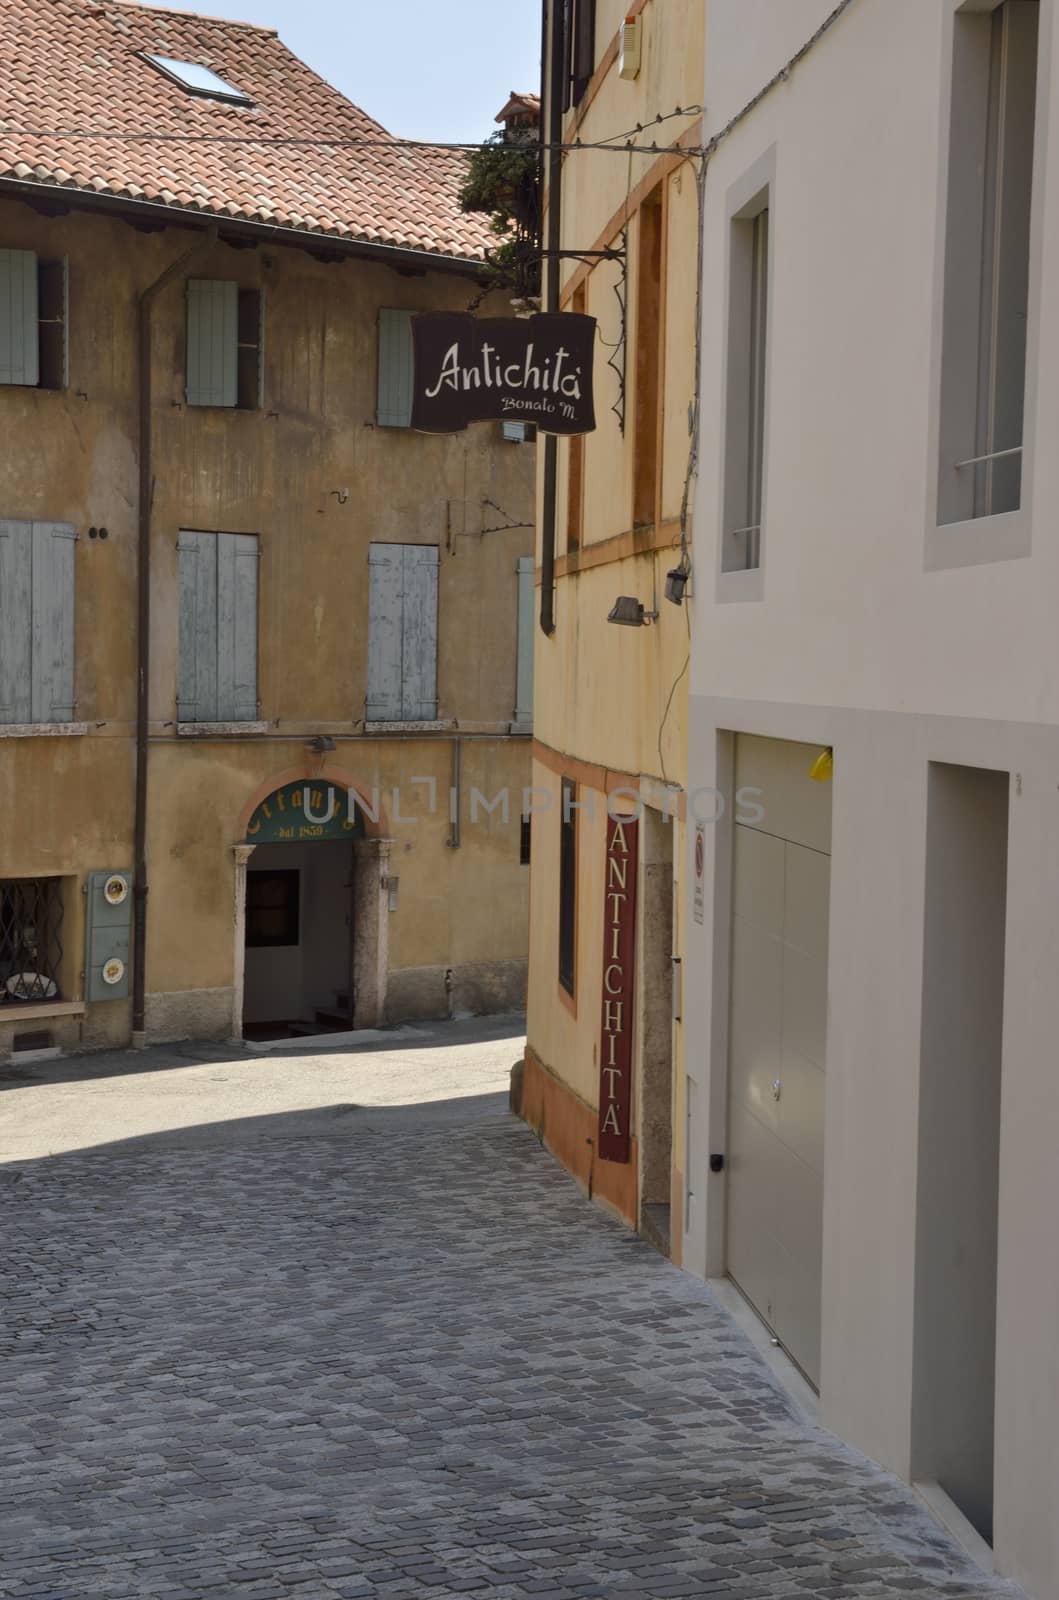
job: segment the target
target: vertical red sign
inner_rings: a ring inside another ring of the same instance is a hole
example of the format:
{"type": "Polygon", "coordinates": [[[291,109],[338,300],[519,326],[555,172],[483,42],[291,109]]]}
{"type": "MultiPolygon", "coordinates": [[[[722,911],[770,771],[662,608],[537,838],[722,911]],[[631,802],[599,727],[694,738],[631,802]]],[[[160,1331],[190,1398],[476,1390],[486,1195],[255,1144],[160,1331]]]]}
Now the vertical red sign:
{"type": "Polygon", "coordinates": [[[628,1164],[630,1157],[632,1090],[634,967],[635,955],[638,825],[637,819],[608,816],[605,877],[602,1018],[601,1024],[598,1153],[603,1160],[628,1164]]]}

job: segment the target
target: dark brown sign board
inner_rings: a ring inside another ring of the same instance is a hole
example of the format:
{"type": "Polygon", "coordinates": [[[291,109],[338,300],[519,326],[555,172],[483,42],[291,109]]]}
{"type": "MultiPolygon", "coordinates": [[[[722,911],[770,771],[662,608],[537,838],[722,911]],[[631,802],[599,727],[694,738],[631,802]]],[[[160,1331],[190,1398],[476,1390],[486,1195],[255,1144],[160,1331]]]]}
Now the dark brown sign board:
{"type": "Polygon", "coordinates": [[[605,868],[603,976],[600,1064],[598,1154],[602,1160],[628,1164],[631,1153],[633,1036],[638,840],[638,823],[633,817],[608,817],[605,868]]]}
{"type": "Polygon", "coordinates": [[[583,434],[595,430],[593,375],[596,319],[576,313],[537,314],[528,318],[478,318],[467,313],[423,313],[412,318],[414,357],[412,429],[430,433],[454,433],[476,420],[495,420],[532,423],[542,432],[567,435],[583,434]]]}

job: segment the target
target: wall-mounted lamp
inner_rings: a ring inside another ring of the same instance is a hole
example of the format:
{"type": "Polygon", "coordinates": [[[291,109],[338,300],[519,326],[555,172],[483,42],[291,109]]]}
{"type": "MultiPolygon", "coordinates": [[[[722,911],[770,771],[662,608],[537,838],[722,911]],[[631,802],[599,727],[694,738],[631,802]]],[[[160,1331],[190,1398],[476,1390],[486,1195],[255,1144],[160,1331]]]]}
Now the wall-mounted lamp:
{"type": "Polygon", "coordinates": [[[666,575],[664,592],[666,599],[676,605],[680,605],[684,601],[687,586],[690,579],[690,569],[682,566],[669,571],[666,575]]]}
{"type": "Polygon", "coordinates": [[[643,626],[658,619],[659,613],[655,610],[647,611],[642,602],[634,597],[620,596],[615,602],[613,607],[607,618],[607,622],[625,626],[643,626]]]}
{"type": "Polygon", "coordinates": [[[321,754],[332,752],[336,749],[335,740],[329,736],[317,735],[308,741],[308,747],[316,753],[321,754]]]}

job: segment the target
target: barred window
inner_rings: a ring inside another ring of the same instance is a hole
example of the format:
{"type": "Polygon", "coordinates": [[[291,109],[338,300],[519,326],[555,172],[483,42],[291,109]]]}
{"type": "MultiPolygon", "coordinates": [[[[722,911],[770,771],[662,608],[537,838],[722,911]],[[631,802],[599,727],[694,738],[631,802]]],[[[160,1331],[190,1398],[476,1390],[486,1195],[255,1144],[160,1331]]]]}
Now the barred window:
{"type": "Polygon", "coordinates": [[[60,971],[63,953],[62,936],[63,909],[62,880],[57,878],[0,880],[0,1006],[60,999],[60,971]]]}

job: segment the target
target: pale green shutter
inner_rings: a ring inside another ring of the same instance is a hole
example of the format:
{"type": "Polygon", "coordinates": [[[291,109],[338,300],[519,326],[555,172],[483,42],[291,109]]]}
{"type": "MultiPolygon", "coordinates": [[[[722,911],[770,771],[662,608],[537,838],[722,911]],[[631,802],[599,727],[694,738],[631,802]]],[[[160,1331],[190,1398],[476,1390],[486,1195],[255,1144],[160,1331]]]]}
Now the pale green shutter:
{"type": "Polygon", "coordinates": [[[178,720],[182,722],[218,721],[217,564],[217,536],[211,533],[183,531],[180,535],[178,547],[179,584],[179,643],[178,720]]]}
{"type": "Polygon", "coordinates": [[[435,720],[437,713],[438,547],[407,545],[404,549],[403,571],[404,579],[402,618],[402,720],[435,720]]]}
{"type": "Polygon", "coordinates": [[[519,557],[517,568],[518,596],[517,658],[517,689],[515,722],[530,725],[533,719],[535,580],[535,560],[533,556],[519,557]]]}
{"type": "Polygon", "coordinates": [[[41,724],[72,721],[75,708],[74,689],[74,560],[76,533],[70,525],[38,522],[33,524],[32,623],[32,708],[30,720],[41,724]]]}
{"type": "Polygon", "coordinates": [[[0,248],[0,384],[35,386],[39,380],[39,348],[37,258],[35,252],[0,248]]]}
{"type": "Polygon", "coordinates": [[[235,407],[238,396],[238,284],[226,281],[189,279],[187,287],[186,399],[189,405],[235,407]]]}
{"type": "Polygon", "coordinates": [[[369,636],[366,717],[368,721],[400,721],[401,710],[403,546],[373,543],[369,548],[369,636]]]}
{"type": "Polygon", "coordinates": [[[217,721],[246,722],[256,720],[257,713],[258,545],[257,537],[250,535],[217,535],[217,721]]]}
{"type": "Polygon", "coordinates": [[[378,365],[377,424],[382,427],[408,428],[411,421],[413,373],[413,354],[411,324],[412,312],[383,308],[379,313],[378,330],[378,365]]]}
{"type": "Polygon", "coordinates": [[[0,521],[0,723],[10,724],[29,723],[32,719],[32,525],[28,522],[0,521]]]}

